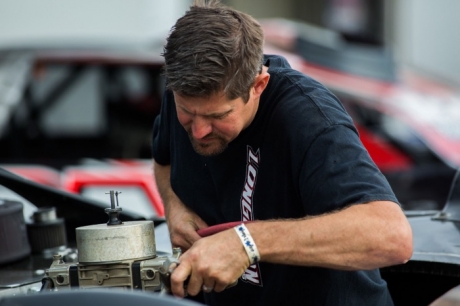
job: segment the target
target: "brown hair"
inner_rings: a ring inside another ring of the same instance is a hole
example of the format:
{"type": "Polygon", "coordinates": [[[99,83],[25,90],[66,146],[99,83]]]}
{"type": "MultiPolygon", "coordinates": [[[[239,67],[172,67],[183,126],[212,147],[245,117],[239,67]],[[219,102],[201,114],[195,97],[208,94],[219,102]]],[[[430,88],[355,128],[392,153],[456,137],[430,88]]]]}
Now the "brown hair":
{"type": "Polygon", "coordinates": [[[246,103],[249,98],[249,92],[256,75],[261,72],[263,61],[263,32],[260,25],[255,19],[248,15],[225,6],[217,0],[195,0],[189,11],[177,21],[170,34],[164,48],[165,68],[164,72],[167,82],[167,88],[183,96],[198,97],[208,97],[213,94],[223,91],[228,99],[235,99],[241,97],[246,103]]]}

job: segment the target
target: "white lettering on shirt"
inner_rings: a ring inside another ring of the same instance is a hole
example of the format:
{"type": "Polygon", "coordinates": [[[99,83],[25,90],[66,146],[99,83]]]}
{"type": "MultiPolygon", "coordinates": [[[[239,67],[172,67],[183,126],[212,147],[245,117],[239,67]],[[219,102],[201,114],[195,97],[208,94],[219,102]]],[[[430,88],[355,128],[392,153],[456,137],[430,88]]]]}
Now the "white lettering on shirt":
{"type": "MultiPolygon", "coordinates": [[[[253,195],[255,186],[257,181],[257,177],[260,159],[260,153],[258,149],[256,152],[249,146],[247,148],[247,160],[245,182],[241,197],[240,205],[241,209],[241,217],[242,221],[249,221],[254,220],[253,211],[253,195]]],[[[241,278],[245,282],[250,283],[256,285],[262,286],[262,282],[260,270],[258,262],[250,266],[244,273],[241,278]]]]}

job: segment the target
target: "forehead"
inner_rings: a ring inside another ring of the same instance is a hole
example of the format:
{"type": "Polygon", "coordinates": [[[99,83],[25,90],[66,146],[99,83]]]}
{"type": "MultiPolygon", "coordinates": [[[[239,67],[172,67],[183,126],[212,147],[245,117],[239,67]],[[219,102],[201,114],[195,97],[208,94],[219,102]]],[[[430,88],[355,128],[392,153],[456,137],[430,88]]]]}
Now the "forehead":
{"type": "Polygon", "coordinates": [[[213,95],[202,97],[194,97],[184,96],[174,92],[175,105],[185,110],[195,113],[201,113],[224,112],[236,108],[240,103],[244,104],[243,100],[239,98],[232,100],[228,99],[225,94],[221,93],[211,94],[213,95]]]}

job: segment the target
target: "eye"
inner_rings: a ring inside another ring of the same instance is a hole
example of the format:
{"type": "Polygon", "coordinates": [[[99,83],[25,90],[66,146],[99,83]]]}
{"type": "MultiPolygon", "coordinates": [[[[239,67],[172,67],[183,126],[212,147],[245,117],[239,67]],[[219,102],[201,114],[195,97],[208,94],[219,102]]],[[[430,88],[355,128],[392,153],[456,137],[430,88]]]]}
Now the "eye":
{"type": "Polygon", "coordinates": [[[224,113],[226,114],[218,115],[213,115],[212,118],[215,119],[219,119],[217,120],[223,119],[228,116],[228,113],[224,113]]]}
{"type": "Polygon", "coordinates": [[[217,120],[225,119],[224,118],[226,117],[231,113],[233,112],[231,110],[224,113],[220,114],[215,114],[210,117],[217,120]]]}

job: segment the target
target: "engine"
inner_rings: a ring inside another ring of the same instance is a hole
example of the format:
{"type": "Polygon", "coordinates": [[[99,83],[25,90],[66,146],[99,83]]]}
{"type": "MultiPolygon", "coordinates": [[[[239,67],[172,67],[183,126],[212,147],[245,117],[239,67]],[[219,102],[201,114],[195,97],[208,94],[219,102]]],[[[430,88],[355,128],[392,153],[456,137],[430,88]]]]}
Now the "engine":
{"type": "Polygon", "coordinates": [[[118,192],[110,191],[111,207],[104,209],[110,218],[107,224],[100,224],[81,227],[76,228],[76,239],[78,254],[78,262],[66,263],[62,255],[54,255],[50,268],[45,271],[46,275],[42,281],[42,291],[51,290],[58,291],[73,288],[89,289],[96,288],[111,288],[136,289],[153,292],[168,291],[169,274],[168,270],[170,263],[176,261],[181,254],[180,248],[173,248],[172,257],[162,256],[157,256],[153,221],[139,221],[123,222],[118,218],[122,208],[118,206],[118,192]]]}

